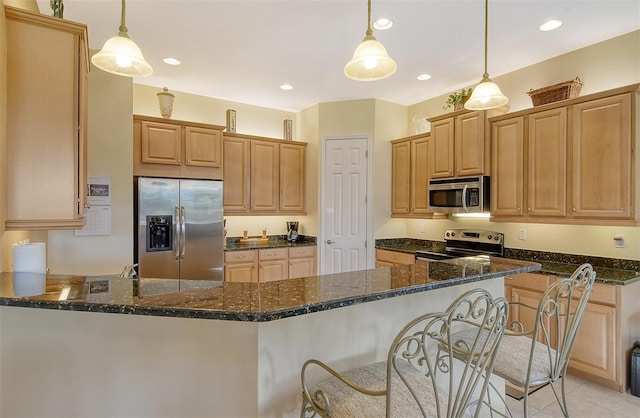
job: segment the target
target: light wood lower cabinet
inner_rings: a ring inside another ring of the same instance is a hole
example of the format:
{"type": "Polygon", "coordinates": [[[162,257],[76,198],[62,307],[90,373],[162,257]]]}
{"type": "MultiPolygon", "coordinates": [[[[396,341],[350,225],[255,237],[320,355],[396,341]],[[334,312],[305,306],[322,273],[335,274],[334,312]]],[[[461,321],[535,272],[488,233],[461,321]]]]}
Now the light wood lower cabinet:
{"type": "MultiPolygon", "coordinates": [[[[638,337],[637,330],[638,301],[640,297],[640,282],[624,286],[596,282],[594,286],[575,341],[568,368],[569,373],[592,381],[620,392],[626,391],[629,386],[629,365],[631,349],[638,337]]],[[[524,273],[505,277],[505,294],[509,301],[517,301],[533,306],[537,305],[548,285],[559,278],[555,276],[530,273],[524,273]]],[[[512,309],[510,319],[519,320],[527,327],[533,326],[533,317],[523,315],[518,309],[512,309]]]]}
{"type": "Polygon", "coordinates": [[[403,252],[380,249],[376,249],[376,268],[398,265],[406,265],[415,264],[415,255],[411,253],[407,253],[403,252]]]}
{"type": "Polygon", "coordinates": [[[288,248],[278,248],[276,249],[263,249],[259,250],[259,282],[262,283],[279,280],[288,279],[288,248]]]}
{"type": "Polygon", "coordinates": [[[316,260],[315,256],[316,248],[315,246],[307,246],[303,247],[295,247],[289,248],[289,279],[307,277],[316,275],[316,260]]]}
{"type": "Polygon", "coordinates": [[[289,248],[268,248],[256,250],[225,251],[225,282],[245,282],[264,283],[272,281],[314,276],[316,272],[316,246],[302,246],[289,248]]]}
{"type": "Polygon", "coordinates": [[[244,250],[240,251],[233,251],[225,252],[224,279],[227,282],[247,282],[258,283],[258,268],[257,264],[258,258],[258,250],[244,250]]]}
{"type": "Polygon", "coordinates": [[[84,223],[86,185],[87,101],[88,41],[86,25],[31,12],[21,9],[5,6],[3,11],[6,17],[6,68],[1,73],[6,79],[6,102],[2,109],[6,112],[6,155],[1,156],[6,162],[6,193],[7,197],[4,229],[9,230],[81,229],[84,223]]]}

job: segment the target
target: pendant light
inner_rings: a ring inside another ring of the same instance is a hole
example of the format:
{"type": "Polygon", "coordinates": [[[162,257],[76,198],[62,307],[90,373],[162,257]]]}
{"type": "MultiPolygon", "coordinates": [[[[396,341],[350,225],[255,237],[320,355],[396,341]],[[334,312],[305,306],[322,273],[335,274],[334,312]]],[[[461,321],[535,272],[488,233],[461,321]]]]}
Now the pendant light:
{"type": "Polygon", "coordinates": [[[118,35],[112,37],[106,41],[103,47],[98,53],[94,54],[91,60],[94,65],[102,70],[113,74],[130,77],[144,77],[149,76],[153,73],[153,69],[145,60],[140,49],[133,40],[130,39],[127,28],[125,24],[125,0],[122,0],[121,18],[121,22],[118,35]]]}
{"type": "Polygon", "coordinates": [[[358,81],[373,81],[383,79],[390,76],[395,73],[397,66],[394,60],[388,56],[387,52],[383,45],[372,35],[371,22],[371,0],[368,0],[368,26],[364,39],[356,49],[351,59],[344,68],[344,74],[349,78],[358,81]]]}
{"type": "Polygon", "coordinates": [[[482,80],[475,88],[471,96],[464,104],[464,108],[470,110],[486,110],[504,106],[510,101],[501,91],[498,85],[492,81],[489,77],[487,70],[488,18],[488,0],[485,0],[485,31],[484,46],[485,50],[484,61],[484,72],[482,80]]]}

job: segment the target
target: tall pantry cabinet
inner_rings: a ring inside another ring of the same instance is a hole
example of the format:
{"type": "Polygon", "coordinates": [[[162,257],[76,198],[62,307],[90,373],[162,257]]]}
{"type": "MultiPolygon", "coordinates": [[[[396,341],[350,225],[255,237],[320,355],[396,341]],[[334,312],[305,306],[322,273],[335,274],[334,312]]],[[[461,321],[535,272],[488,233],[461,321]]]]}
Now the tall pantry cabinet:
{"type": "Polygon", "coordinates": [[[85,193],[86,188],[87,76],[88,67],[87,30],[85,25],[5,6],[7,42],[7,175],[6,230],[80,229],[84,225],[85,193]]]}

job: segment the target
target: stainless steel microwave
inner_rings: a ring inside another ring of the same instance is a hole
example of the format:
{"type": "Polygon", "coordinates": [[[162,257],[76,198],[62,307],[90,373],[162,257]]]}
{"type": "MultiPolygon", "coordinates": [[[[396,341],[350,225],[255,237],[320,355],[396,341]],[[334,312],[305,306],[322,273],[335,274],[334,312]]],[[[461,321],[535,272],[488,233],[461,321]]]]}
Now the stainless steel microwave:
{"type": "Polygon", "coordinates": [[[490,183],[489,176],[477,176],[475,177],[454,178],[436,179],[430,180],[428,186],[429,208],[432,212],[449,213],[473,213],[488,212],[490,208],[490,183]]]}

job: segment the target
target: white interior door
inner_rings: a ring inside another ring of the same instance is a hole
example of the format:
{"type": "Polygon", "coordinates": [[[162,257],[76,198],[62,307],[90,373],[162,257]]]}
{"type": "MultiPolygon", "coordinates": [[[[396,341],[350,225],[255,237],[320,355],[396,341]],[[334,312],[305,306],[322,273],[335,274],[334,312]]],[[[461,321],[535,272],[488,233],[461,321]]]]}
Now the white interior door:
{"type": "Polygon", "coordinates": [[[324,186],[323,221],[323,252],[322,273],[327,274],[367,269],[367,218],[368,214],[367,201],[368,173],[367,157],[368,139],[364,137],[358,138],[338,138],[326,140],[324,150],[324,169],[323,182],[324,186]]]}

